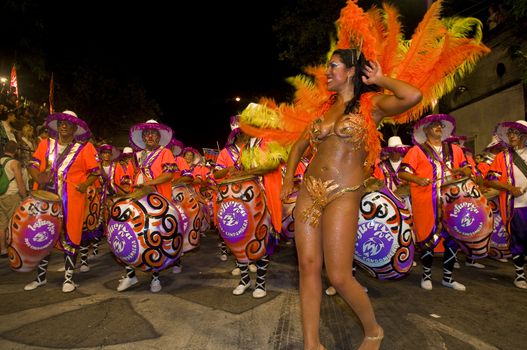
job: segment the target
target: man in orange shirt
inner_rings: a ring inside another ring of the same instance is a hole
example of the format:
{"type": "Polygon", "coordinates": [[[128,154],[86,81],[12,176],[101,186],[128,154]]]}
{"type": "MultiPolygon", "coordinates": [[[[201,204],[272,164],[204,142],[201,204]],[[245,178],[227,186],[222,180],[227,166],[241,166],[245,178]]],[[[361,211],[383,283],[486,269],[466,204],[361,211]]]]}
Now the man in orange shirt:
{"type": "MultiPolygon", "coordinates": [[[[49,191],[58,194],[62,201],[64,214],[64,230],[59,239],[59,243],[65,254],[65,278],[62,289],[63,292],[72,292],[76,287],[72,279],[78,249],[81,241],[83,220],[86,202],[86,190],[99,176],[100,168],[96,158],[96,148],[89,142],[84,142],[90,137],[90,131],[86,123],[76,116],[74,112],[66,111],[62,113],[51,114],[47,119],[46,124],[50,134],[51,138],[41,140],[34,154],[28,170],[38,189],[49,191]]],[[[46,276],[50,254],[38,264],[36,280],[26,285],[24,290],[32,290],[47,283],[46,276]]]]}
{"type": "MultiPolygon", "coordinates": [[[[154,120],[149,120],[145,123],[141,123],[133,126],[130,130],[130,141],[135,148],[141,150],[135,154],[138,171],[134,184],[134,188],[140,188],[144,186],[152,186],[164,197],[170,202],[172,202],[172,181],[176,167],[175,160],[171,151],[166,147],[172,138],[172,129],[165,125],[161,124],[154,120]]],[[[138,283],[134,268],[130,266],[126,266],[126,275],[120,282],[117,291],[123,291],[138,283]]],[[[161,285],[158,272],[153,272],[150,287],[150,291],[155,293],[161,290],[161,285]]]]}
{"type": "Polygon", "coordinates": [[[431,269],[433,261],[433,249],[439,243],[440,237],[444,238],[445,251],[443,257],[443,276],[442,285],[460,291],[466,291],[465,285],[453,280],[452,275],[457,249],[455,241],[446,234],[442,225],[441,204],[441,187],[448,177],[455,175],[470,176],[471,170],[460,146],[443,142],[446,138],[450,136],[455,128],[455,119],[448,114],[435,114],[424,117],[415,124],[413,135],[415,145],[404,156],[398,175],[400,179],[410,183],[410,190],[414,224],[418,247],[421,248],[421,259],[423,266],[423,274],[420,286],[427,291],[432,289],[431,269]]]}

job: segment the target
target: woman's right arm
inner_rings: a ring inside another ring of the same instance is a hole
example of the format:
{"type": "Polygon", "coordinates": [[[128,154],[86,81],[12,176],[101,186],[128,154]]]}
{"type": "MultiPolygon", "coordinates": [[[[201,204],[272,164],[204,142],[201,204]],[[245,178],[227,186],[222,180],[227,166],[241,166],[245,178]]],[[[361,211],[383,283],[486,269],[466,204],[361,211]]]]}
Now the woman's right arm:
{"type": "Polygon", "coordinates": [[[307,136],[307,128],[303,133],[301,137],[296,141],[292,147],[288,157],[286,168],[286,173],[283,180],[283,183],[280,197],[282,201],[286,200],[288,196],[292,193],[294,185],[293,178],[298,164],[302,156],[309,145],[309,140],[307,136]]]}

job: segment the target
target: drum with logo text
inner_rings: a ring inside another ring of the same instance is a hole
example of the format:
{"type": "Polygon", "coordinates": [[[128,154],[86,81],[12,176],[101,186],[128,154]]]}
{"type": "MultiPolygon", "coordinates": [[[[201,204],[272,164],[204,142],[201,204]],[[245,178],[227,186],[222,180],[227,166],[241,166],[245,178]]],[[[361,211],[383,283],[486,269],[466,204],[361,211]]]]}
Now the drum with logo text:
{"type": "Polygon", "coordinates": [[[469,177],[462,177],[460,178],[452,178],[445,181],[441,187],[441,198],[442,220],[445,231],[455,240],[459,247],[469,258],[476,259],[482,258],[488,255],[491,234],[493,230],[493,217],[492,210],[485,196],[483,196],[477,184],[469,177]]]}
{"type": "Polygon", "coordinates": [[[484,193],[492,210],[494,220],[493,221],[493,230],[490,239],[490,246],[488,254],[491,257],[495,259],[502,259],[511,258],[512,256],[510,249],[511,239],[510,235],[505,226],[499,208],[499,191],[495,190],[489,190],[484,193]]]}
{"type": "Polygon", "coordinates": [[[376,191],[367,192],[362,196],[359,212],[359,220],[354,261],[374,277],[383,280],[397,279],[407,275],[412,267],[415,249],[414,244],[413,224],[410,212],[403,202],[388,189],[384,187],[376,191]]]}
{"type": "Polygon", "coordinates": [[[63,214],[62,203],[58,195],[53,193],[41,190],[36,190],[31,192],[29,196],[22,201],[14,213],[9,223],[6,236],[7,240],[9,264],[13,270],[21,272],[28,272],[33,270],[44,257],[48,255],[58,240],[62,231],[63,221],[63,214]]]}
{"type": "Polygon", "coordinates": [[[126,196],[116,199],[111,208],[107,231],[107,239],[111,250],[120,261],[127,265],[133,266],[142,270],[158,272],[172,266],[181,256],[183,244],[183,230],[182,220],[179,212],[171,202],[150,187],[144,187],[126,196]]]}
{"type": "Polygon", "coordinates": [[[267,246],[270,241],[271,217],[266,205],[264,191],[257,177],[253,176],[240,177],[225,179],[219,182],[217,196],[217,222],[219,231],[221,236],[230,250],[239,262],[246,263],[259,260],[265,255],[271,254],[271,247],[267,246]]]}
{"type": "Polygon", "coordinates": [[[196,193],[192,185],[179,184],[172,187],[172,199],[183,218],[184,222],[183,237],[183,252],[187,252],[196,248],[199,247],[201,234],[205,231],[208,225],[204,212],[199,201],[196,193]]]}

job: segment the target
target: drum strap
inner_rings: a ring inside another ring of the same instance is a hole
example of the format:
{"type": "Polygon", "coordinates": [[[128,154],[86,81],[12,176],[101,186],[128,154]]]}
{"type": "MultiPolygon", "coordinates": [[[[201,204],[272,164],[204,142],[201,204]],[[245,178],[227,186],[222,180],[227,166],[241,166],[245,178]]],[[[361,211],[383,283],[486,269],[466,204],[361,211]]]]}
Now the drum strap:
{"type": "Polygon", "coordinates": [[[513,158],[513,162],[524,175],[527,179],[527,165],[525,162],[518,154],[515,150],[511,150],[513,158]]]}

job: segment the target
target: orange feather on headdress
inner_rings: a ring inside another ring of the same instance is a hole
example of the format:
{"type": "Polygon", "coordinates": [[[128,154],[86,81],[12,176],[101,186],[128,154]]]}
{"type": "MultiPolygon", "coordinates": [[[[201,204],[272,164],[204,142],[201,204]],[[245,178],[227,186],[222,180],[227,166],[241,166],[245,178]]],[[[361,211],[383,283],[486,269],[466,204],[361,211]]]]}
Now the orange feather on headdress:
{"type": "MultiPolygon", "coordinates": [[[[441,97],[452,89],[460,78],[472,70],[479,58],[490,51],[481,41],[481,22],[474,18],[440,19],[442,0],[433,3],[416,29],[410,40],[405,40],[401,28],[398,11],[390,5],[384,4],[382,9],[372,8],[366,13],[359,7],[356,0],[348,0],[336,22],[338,37],[336,44],[331,48],[356,48],[362,46],[362,52],[367,60],[378,60],[385,75],[407,82],[419,88],[424,96],[421,103],[401,115],[385,118],[382,122],[406,123],[417,119],[441,97]]],[[[305,71],[310,77],[301,75],[288,80],[296,89],[295,98],[292,104],[283,103],[278,105],[262,101],[268,107],[276,111],[281,121],[270,127],[251,127],[252,121],[241,121],[241,129],[256,137],[268,137],[286,145],[290,145],[301,136],[304,129],[312,120],[321,115],[330,107],[332,94],[326,90],[325,66],[308,67],[305,71]]],[[[370,93],[360,97],[361,111],[366,117],[368,122],[368,141],[366,145],[369,162],[376,157],[380,149],[380,135],[371,119],[372,103],[370,93]]]]}

